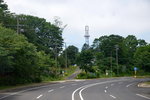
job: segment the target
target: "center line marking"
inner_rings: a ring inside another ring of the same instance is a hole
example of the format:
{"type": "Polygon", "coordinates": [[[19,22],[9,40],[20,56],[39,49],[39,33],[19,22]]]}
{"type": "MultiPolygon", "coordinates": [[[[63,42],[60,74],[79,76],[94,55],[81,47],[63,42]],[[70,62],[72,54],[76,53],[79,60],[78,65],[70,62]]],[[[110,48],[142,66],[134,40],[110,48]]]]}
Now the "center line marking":
{"type": "Polygon", "coordinates": [[[43,96],[42,94],[38,96],[37,99],[38,99],[43,96]]]}
{"type": "Polygon", "coordinates": [[[126,86],[127,87],[128,87],[136,83],[132,83],[126,86]]]}
{"type": "Polygon", "coordinates": [[[47,92],[51,92],[55,90],[52,90],[54,89],[50,90],[47,92]]]}
{"type": "Polygon", "coordinates": [[[112,87],[114,84],[111,84],[112,87]]]}
{"type": "Polygon", "coordinates": [[[116,99],[116,97],[112,95],[109,95],[113,98],[116,99]]]}
{"type": "Polygon", "coordinates": [[[107,85],[105,88],[108,89],[107,85]]]}
{"type": "Polygon", "coordinates": [[[64,88],[66,86],[63,86],[59,88],[64,88]]]}
{"type": "Polygon", "coordinates": [[[135,94],[138,96],[142,97],[146,99],[149,99],[150,100],[150,98],[142,95],[140,94],[135,94]]]}
{"type": "Polygon", "coordinates": [[[108,90],[104,90],[106,94],[107,91],[108,90]]]}

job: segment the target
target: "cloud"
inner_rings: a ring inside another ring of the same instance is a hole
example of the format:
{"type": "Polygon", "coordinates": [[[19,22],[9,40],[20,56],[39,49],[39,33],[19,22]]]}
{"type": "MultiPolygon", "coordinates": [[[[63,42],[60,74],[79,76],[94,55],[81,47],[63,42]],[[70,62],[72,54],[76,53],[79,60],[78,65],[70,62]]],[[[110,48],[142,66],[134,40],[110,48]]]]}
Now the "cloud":
{"type": "Polygon", "coordinates": [[[102,36],[102,35],[117,34],[124,36],[128,36],[126,35],[131,34],[138,36],[138,38],[142,38],[147,40],[146,41],[150,42],[150,39],[146,37],[150,37],[148,33],[150,33],[150,1],[148,0],[16,0],[15,2],[12,0],[5,0],[8,4],[11,11],[18,13],[22,13],[35,15],[37,16],[46,18],[47,20],[52,22],[54,16],[59,16],[63,22],[64,24],[68,24],[68,25],[63,34],[63,37],[67,39],[65,40],[69,43],[78,44],[75,46],[81,47],[84,42],[84,27],[85,25],[89,25],[90,29],[90,36],[91,43],[94,39],[94,38],[102,36]]]}

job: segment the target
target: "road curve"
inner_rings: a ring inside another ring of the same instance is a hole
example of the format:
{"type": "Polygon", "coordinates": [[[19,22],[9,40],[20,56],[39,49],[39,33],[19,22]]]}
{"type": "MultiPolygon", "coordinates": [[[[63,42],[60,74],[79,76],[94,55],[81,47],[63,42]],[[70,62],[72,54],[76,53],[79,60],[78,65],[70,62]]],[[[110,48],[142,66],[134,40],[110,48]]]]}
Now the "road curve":
{"type": "Polygon", "coordinates": [[[121,78],[114,78],[102,79],[84,80],[80,80],[65,82],[58,83],[44,86],[40,87],[33,88],[29,88],[24,90],[18,91],[13,91],[2,93],[0,93],[0,100],[150,100],[150,88],[141,88],[137,87],[137,84],[143,81],[145,81],[150,80],[150,79],[138,79],[132,78],[125,77],[121,78]]]}

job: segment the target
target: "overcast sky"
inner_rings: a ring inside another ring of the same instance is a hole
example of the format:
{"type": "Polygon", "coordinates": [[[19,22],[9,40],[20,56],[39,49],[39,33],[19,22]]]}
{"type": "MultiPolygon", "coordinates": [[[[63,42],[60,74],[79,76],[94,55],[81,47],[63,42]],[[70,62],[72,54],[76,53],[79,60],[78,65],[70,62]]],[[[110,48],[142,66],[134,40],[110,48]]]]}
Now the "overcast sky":
{"type": "Polygon", "coordinates": [[[150,0],[3,0],[8,4],[10,11],[14,12],[18,14],[27,14],[36,16],[44,18],[48,21],[52,22],[54,18],[54,16],[59,16],[64,25],[66,24],[68,25],[65,29],[63,33],[63,36],[68,45],[74,45],[80,48],[80,50],[85,41],[84,36],[85,32],[84,28],[86,24],[87,25],[89,26],[90,39],[90,43],[91,45],[94,39],[104,35],[116,34],[126,37],[124,36],[130,35],[128,34],[134,35],[139,39],[143,39],[150,43],[150,0]]]}

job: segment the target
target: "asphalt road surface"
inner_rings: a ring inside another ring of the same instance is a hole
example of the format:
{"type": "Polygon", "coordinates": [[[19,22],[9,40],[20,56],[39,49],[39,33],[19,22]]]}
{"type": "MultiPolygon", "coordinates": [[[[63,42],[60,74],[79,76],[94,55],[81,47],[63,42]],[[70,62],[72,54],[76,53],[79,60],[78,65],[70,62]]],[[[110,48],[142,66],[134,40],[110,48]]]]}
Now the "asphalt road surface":
{"type": "Polygon", "coordinates": [[[66,82],[62,82],[54,84],[39,87],[29,88],[19,91],[14,91],[2,93],[0,93],[0,100],[150,100],[150,88],[140,88],[136,85],[139,85],[137,84],[143,81],[150,80],[150,79],[138,79],[125,77],[123,78],[116,78],[102,79],[84,80],[77,80],[66,82]]]}

